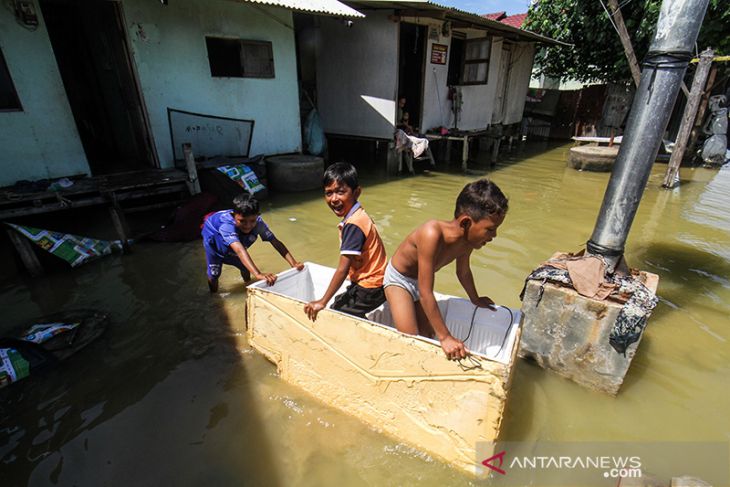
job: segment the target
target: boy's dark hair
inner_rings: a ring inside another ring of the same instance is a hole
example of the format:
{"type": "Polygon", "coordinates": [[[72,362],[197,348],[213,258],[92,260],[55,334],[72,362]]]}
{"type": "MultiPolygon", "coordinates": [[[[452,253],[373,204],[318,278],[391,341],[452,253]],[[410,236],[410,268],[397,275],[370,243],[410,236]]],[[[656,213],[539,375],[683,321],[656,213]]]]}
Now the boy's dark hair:
{"type": "Polygon", "coordinates": [[[236,196],[233,200],[233,212],[245,216],[257,215],[260,213],[259,208],[259,203],[251,193],[245,192],[236,196]]]}
{"type": "Polygon", "coordinates": [[[357,170],[351,164],[344,162],[338,162],[329,166],[325,171],[323,177],[323,187],[326,187],[334,182],[343,183],[350,187],[353,190],[359,187],[357,170]]]}
{"type": "Polygon", "coordinates": [[[467,215],[476,221],[487,218],[495,214],[503,214],[507,212],[508,208],[508,199],[496,184],[486,179],[481,179],[470,183],[465,186],[457,198],[454,216],[456,218],[463,214],[467,215]]]}

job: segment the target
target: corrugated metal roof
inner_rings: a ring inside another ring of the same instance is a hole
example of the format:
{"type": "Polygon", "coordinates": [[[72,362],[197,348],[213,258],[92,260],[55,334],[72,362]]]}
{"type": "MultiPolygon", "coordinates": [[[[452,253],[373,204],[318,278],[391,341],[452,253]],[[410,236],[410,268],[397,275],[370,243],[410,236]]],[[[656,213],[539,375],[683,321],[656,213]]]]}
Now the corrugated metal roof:
{"type": "Polygon", "coordinates": [[[565,45],[569,44],[532,32],[480,16],[480,15],[455,8],[439,4],[429,0],[345,0],[348,4],[352,4],[358,8],[364,8],[404,10],[440,11],[444,13],[444,18],[461,21],[486,30],[496,31],[505,37],[520,40],[541,42],[546,44],[565,45]]]}
{"type": "Polygon", "coordinates": [[[336,0],[234,0],[240,2],[247,2],[265,5],[280,7],[307,13],[346,17],[363,18],[365,15],[350,7],[336,0]]]}

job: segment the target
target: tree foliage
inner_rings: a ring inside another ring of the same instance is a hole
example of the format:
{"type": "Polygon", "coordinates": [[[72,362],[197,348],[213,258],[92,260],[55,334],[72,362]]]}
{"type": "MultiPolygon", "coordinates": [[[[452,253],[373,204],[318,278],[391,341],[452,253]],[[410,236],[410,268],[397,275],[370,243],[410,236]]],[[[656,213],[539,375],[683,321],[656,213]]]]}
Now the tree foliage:
{"type": "MultiPolygon", "coordinates": [[[[523,28],[573,45],[570,46],[552,46],[539,52],[536,56],[535,63],[540,73],[554,78],[575,79],[584,82],[598,81],[624,83],[632,79],[628,63],[620,40],[600,0],[538,0],[530,8],[523,28]]],[[[639,63],[646,54],[653,38],[661,5],[661,0],[619,0],[623,17],[639,63]]],[[[730,6],[726,0],[711,0],[697,42],[699,52],[711,46],[719,56],[730,54],[730,38],[726,29],[730,22],[730,6]]],[[[608,7],[607,0],[602,3],[608,7]]]]}

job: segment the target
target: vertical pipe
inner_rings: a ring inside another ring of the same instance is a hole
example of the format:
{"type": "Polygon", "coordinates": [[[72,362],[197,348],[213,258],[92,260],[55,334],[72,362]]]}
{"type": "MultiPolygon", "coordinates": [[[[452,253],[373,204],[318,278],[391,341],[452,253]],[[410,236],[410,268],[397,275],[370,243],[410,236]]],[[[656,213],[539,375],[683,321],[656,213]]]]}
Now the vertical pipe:
{"type": "Polygon", "coordinates": [[[643,65],[640,84],[633,102],[625,133],[591,238],[587,244],[588,253],[605,257],[608,264],[608,271],[612,272],[623,253],[626,240],[670,116],[708,4],[708,0],[664,0],[661,9],[654,39],[643,65]]]}

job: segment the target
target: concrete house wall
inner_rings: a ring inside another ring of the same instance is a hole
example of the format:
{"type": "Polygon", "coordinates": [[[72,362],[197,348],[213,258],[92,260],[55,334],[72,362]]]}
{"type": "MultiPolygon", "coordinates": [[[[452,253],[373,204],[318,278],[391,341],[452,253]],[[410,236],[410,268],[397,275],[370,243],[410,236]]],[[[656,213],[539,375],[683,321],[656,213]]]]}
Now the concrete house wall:
{"type": "Polygon", "coordinates": [[[21,179],[33,180],[89,173],[89,166],[78,133],[45,26],[40,14],[38,28],[33,31],[28,30],[18,24],[9,8],[1,8],[0,13],[0,45],[21,104],[23,111],[4,111],[0,113],[0,186],[11,185],[21,179]]]}
{"type": "Polygon", "coordinates": [[[509,75],[509,80],[505,105],[503,124],[511,124],[520,122],[522,119],[534,61],[535,47],[535,43],[514,43],[512,47],[511,65],[509,75]]]}
{"type": "MultiPolygon", "coordinates": [[[[388,139],[392,137],[395,124],[398,89],[399,38],[400,26],[389,18],[393,11],[368,12],[367,18],[356,21],[351,28],[336,19],[320,19],[317,58],[317,85],[319,110],[325,132],[329,133],[388,139]]],[[[427,38],[424,63],[421,120],[415,123],[424,130],[439,126],[454,127],[454,120],[447,87],[448,64],[432,64],[430,60],[432,45],[436,43],[447,45],[451,56],[451,36],[441,35],[442,21],[426,18],[403,18],[402,22],[438,27],[439,39],[427,38]]],[[[492,121],[502,54],[503,37],[492,36],[488,82],[482,85],[466,85],[460,87],[463,103],[457,128],[464,130],[485,129],[492,121]]],[[[510,74],[517,82],[508,86],[505,112],[509,120],[521,118],[534,51],[533,44],[518,43],[512,48],[519,53],[519,63],[511,68],[510,74]]],[[[467,29],[461,30],[469,39],[488,36],[483,30],[467,29]]]]}
{"type": "MultiPolygon", "coordinates": [[[[492,41],[487,83],[482,85],[467,85],[458,87],[462,94],[462,104],[460,117],[458,123],[458,128],[462,130],[476,130],[486,128],[490,123],[494,106],[494,99],[501,55],[501,47],[502,39],[498,37],[492,37],[492,41]]],[[[450,60],[451,53],[451,37],[440,36],[439,40],[428,40],[426,55],[426,66],[424,84],[423,109],[422,126],[426,129],[443,125],[450,128],[454,126],[454,118],[451,101],[448,97],[447,77],[448,73],[448,59],[446,65],[431,64],[429,59],[433,43],[449,45],[448,56],[450,60]]],[[[485,37],[485,31],[469,30],[466,33],[468,39],[485,37]]]]}
{"type": "Polygon", "coordinates": [[[223,0],[174,0],[167,5],[147,0],[124,0],[123,7],[132,52],[146,105],[156,149],[162,167],[170,167],[173,159],[167,108],[225,117],[256,120],[250,154],[299,152],[301,141],[295,45],[292,14],[289,10],[223,0]],[[206,45],[205,36],[227,37],[272,42],[276,78],[270,79],[240,78],[215,78],[211,76],[206,45]]]}
{"type": "Polygon", "coordinates": [[[322,18],[320,22],[320,36],[317,54],[317,82],[318,106],[324,130],[329,133],[388,139],[392,137],[395,124],[398,77],[398,47],[399,25],[387,18],[390,12],[368,12],[366,18],[355,21],[351,27],[336,19],[322,18]]]}
{"type": "MultiPolygon", "coordinates": [[[[167,108],[226,117],[256,120],[250,154],[297,152],[301,146],[296,58],[292,13],[285,9],[221,0],[175,0],[167,5],[147,0],[122,0],[122,15],[127,28],[128,44],[150,124],[152,141],[161,167],[172,167],[173,159],[167,108]],[[215,78],[211,76],[205,39],[206,35],[272,42],[275,71],[274,79],[236,78],[215,78]]],[[[36,5],[40,25],[34,32],[21,27],[8,9],[0,9],[0,44],[23,109],[15,112],[0,112],[0,185],[10,185],[21,179],[31,180],[90,173],[89,166],[69,104],[40,8],[36,5]]]]}

